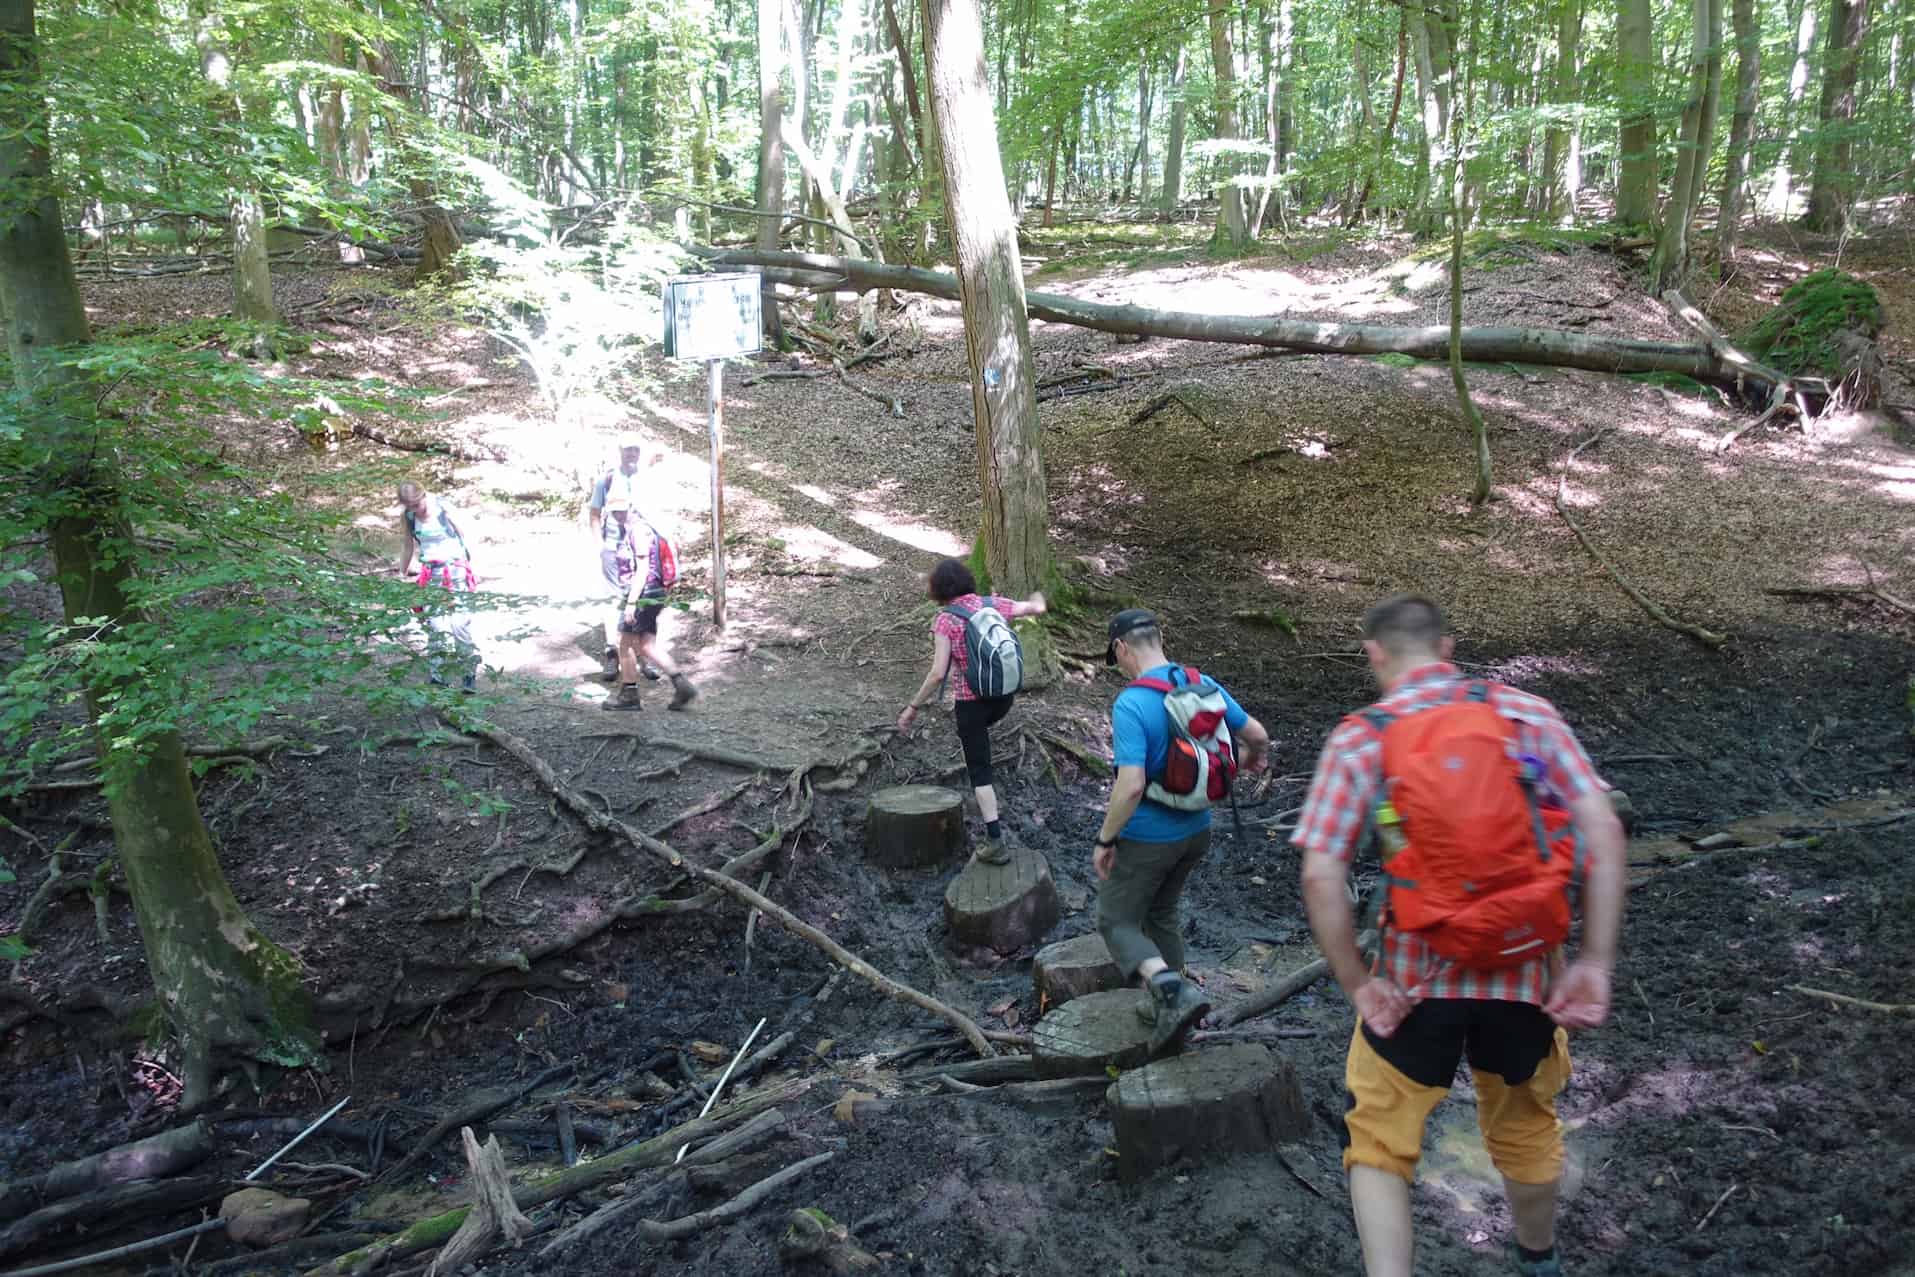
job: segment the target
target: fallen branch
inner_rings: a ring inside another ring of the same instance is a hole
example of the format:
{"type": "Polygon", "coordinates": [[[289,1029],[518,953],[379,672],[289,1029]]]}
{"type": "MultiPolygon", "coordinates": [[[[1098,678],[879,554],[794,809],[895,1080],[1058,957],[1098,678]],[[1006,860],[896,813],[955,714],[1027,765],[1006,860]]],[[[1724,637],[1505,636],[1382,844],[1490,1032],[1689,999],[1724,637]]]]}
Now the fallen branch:
{"type": "Polygon", "coordinates": [[[905,416],[902,399],[895,396],[887,396],[859,384],[849,375],[845,360],[834,357],[833,364],[838,380],[849,389],[886,409],[892,418],[901,419],[905,416]]]}
{"type": "Polygon", "coordinates": [[[1664,627],[1693,639],[1712,649],[1720,648],[1730,640],[1728,634],[1714,632],[1698,625],[1678,620],[1648,598],[1605,559],[1570,513],[1565,501],[1568,473],[1582,451],[1600,440],[1608,432],[1605,427],[1574,448],[1565,462],[1555,499],[1555,508],[1588,554],[1614,580],[1627,596],[1655,621],[1664,627]]]}
{"type": "Polygon", "coordinates": [[[788,910],[734,877],[690,863],[672,847],[597,810],[558,777],[549,764],[520,737],[488,723],[473,723],[468,730],[494,744],[529,769],[548,790],[595,831],[615,836],[766,915],[827,954],[830,958],[890,997],[934,1014],[957,1028],[981,1057],[997,1054],[973,1020],[933,997],[894,980],[850,952],[823,931],[802,921],[788,910]]]}
{"type": "MultiPolygon", "coordinates": [[[[1327,958],[1318,958],[1252,995],[1240,1003],[1224,1011],[1216,1020],[1220,1028],[1228,1028],[1267,1013],[1309,987],[1329,973],[1327,958]]],[[[1358,939],[1358,948],[1367,954],[1376,946],[1378,939],[1376,931],[1365,931],[1358,939]]]]}
{"type": "Polygon", "coordinates": [[[1065,752],[1075,758],[1091,777],[1107,776],[1111,771],[1110,761],[1088,747],[1051,732],[1033,728],[1035,736],[1042,742],[1065,752]]]}
{"type": "Polygon", "coordinates": [[[1905,614],[1915,615],[1915,604],[1888,593],[1872,584],[1862,586],[1778,587],[1764,589],[1765,594],[1787,597],[1813,597],[1860,598],[1878,602],[1905,614]]]}
{"type": "Polygon", "coordinates": [[[809,1208],[794,1210],[788,1217],[788,1226],[778,1245],[778,1254],[785,1263],[808,1261],[821,1264],[834,1274],[861,1272],[877,1268],[881,1261],[851,1240],[851,1230],[821,1210],[809,1208]]]}
{"type": "MultiPolygon", "coordinates": [[[[649,1139],[522,1185],[513,1192],[513,1201],[521,1211],[564,1198],[640,1170],[667,1165],[684,1143],[717,1135],[810,1090],[812,1079],[799,1078],[734,1103],[707,1118],[691,1120],[649,1139]]],[[[311,1270],[307,1277],[339,1277],[370,1272],[388,1262],[444,1244],[462,1224],[469,1208],[462,1206],[428,1218],[311,1270]]]]}
{"type": "Polygon", "coordinates": [[[380,1180],[393,1180],[433,1150],[442,1139],[452,1131],[479,1122],[521,1099],[554,1078],[574,1070],[569,1064],[543,1071],[528,1083],[481,1088],[470,1093],[455,1110],[441,1119],[420,1139],[406,1156],[380,1176],[380,1180]]]}
{"type": "Polygon", "coordinates": [[[1915,1017],[1915,1004],[1891,1004],[1857,998],[1828,991],[1797,985],[1788,985],[1789,990],[1806,996],[1840,1006],[1906,1018],[1915,1017]]]}
{"type": "Polygon", "coordinates": [[[1721,364],[1734,372],[1733,381],[1747,400],[1759,400],[1762,396],[1749,394],[1747,388],[1752,386],[1769,393],[1770,411],[1763,414],[1765,418],[1773,412],[1776,402],[1791,394],[1801,394],[1801,388],[1788,376],[1754,359],[1731,344],[1712,322],[1677,289],[1670,289],[1661,298],[1676,319],[1696,332],[1709,352],[1721,364]]]}
{"type": "Polygon", "coordinates": [[[1203,427],[1214,432],[1214,425],[1179,391],[1169,391],[1155,397],[1130,416],[1129,424],[1134,426],[1142,424],[1167,407],[1174,405],[1181,408],[1203,427]]]}
{"type": "Polygon", "coordinates": [[[760,1181],[722,1205],[663,1223],[641,1219],[637,1225],[639,1235],[651,1241],[667,1241],[680,1239],[741,1216],[786,1185],[795,1181],[811,1169],[833,1159],[836,1152],[827,1151],[802,1160],[760,1181]]]}
{"type": "Polygon", "coordinates": [[[215,1149],[211,1128],[203,1122],[196,1122],[54,1167],[42,1173],[10,1182],[0,1189],[0,1221],[10,1221],[57,1200],[120,1183],[173,1176],[209,1158],[215,1149]]]}
{"type": "MultiPolygon", "coordinates": [[[[1338,355],[1404,354],[1434,361],[1448,358],[1449,324],[1405,327],[1292,319],[1278,316],[1223,316],[1100,303],[1029,289],[1024,296],[1030,318],[1108,332],[1260,346],[1338,355]]],[[[1740,366],[1706,344],[1659,343],[1555,329],[1500,327],[1465,327],[1460,334],[1464,360],[1572,367],[1610,373],[1670,372],[1714,382],[1753,386],[1762,400],[1772,391],[1772,371],[1755,364],[1740,366]]],[[[959,300],[958,279],[952,274],[852,258],[751,249],[718,250],[696,246],[691,249],[714,266],[759,267],[766,281],[813,289],[900,290],[959,300]]]]}
{"type": "Polygon", "coordinates": [[[353,436],[363,438],[391,449],[413,453],[448,456],[457,459],[472,462],[487,461],[501,463],[510,460],[503,451],[488,445],[470,445],[449,441],[404,439],[362,422],[354,421],[351,430],[353,436]]]}
{"type": "Polygon", "coordinates": [[[464,1221],[427,1270],[427,1277],[453,1272],[492,1248],[499,1237],[516,1250],[532,1223],[514,1203],[509,1177],[496,1135],[491,1136],[482,1148],[469,1127],[463,1127],[460,1134],[469,1170],[468,1181],[474,1201],[464,1221]]]}
{"type": "Polygon", "coordinates": [[[105,1221],[120,1221],[163,1215],[217,1199],[227,1188],[226,1182],[216,1177],[195,1176],[113,1185],[65,1199],[20,1218],[0,1232],[0,1258],[31,1250],[42,1250],[49,1240],[67,1231],[80,1230],[105,1221]]]}

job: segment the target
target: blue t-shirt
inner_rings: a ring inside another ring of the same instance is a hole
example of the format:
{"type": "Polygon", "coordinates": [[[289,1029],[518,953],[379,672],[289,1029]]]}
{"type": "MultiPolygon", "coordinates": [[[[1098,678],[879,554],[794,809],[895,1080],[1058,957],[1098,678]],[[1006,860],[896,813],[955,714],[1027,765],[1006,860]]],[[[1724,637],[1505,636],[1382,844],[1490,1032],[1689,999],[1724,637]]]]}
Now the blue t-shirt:
{"type": "MultiPolygon", "coordinates": [[[[1160,776],[1166,764],[1172,732],[1162,693],[1145,688],[1127,687],[1117,698],[1112,708],[1114,766],[1142,766],[1147,780],[1160,776]]],[[[1141,842],[1160,843],[1178,841],[1211,827],[1211,810],[1183,811],[1170,808],[1145,798],[1120,833],[1120,837],[1141,842]]],[[[1226,724],[1233,733],[1240,731],[1250,718],[1230,694],[1219,686],[1226,704],[1226,724]]],[[[1182,666],[1167,664],[1145,671],[1141,677],[1155,677],[1179,686],[1185,682],[1182,666]]]]}

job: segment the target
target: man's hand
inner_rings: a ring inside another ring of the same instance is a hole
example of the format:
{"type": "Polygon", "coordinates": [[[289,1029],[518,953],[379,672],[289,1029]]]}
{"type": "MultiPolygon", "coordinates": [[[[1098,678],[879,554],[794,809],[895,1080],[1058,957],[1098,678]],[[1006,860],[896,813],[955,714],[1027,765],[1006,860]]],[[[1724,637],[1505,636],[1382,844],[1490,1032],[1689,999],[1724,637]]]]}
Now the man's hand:
{"type": "Polygon", "coordinates": [[[1543,1008],[1554,1022],[1566,1028],[1595,1028],[1606,1022],[1611,994],[1611,973],[1607,967],[1597,962],[1580,959],[1572,963],[1552,987],[1543,1008]]]}
{"type": "Polygon", "coordinates": [[[1239,764],[1240,771],[1245,774],[1255,775],[1265,770],[1268,764],[1268,755],[1267,750],[1260,749],[1253,752],[1247,751],[1240,757],[1239,764]]]}
{"type": "Polygon", "coordinates": [[[1093,851],[1092,865],[1097,877],[1100,881],[1108,879],[1114,867],[1116,854],[1115,845],[1097,846],[1093,851]]]}
{"type": "Polygon", "coordinates": [[[914,705],[908,705],[901,711],[896,723],[897,732],[900,737],[908,737],[918,713],[918,708],[914,705]]]}
{"type": "Polygon", "coordinates": [[[1382,977],[1371,977],[1358,987],[1352,997],[1363,1023],[1378,1037],[1391,1037],[1414,1007],[1405,993],[1392,982],[1382,977]]]}

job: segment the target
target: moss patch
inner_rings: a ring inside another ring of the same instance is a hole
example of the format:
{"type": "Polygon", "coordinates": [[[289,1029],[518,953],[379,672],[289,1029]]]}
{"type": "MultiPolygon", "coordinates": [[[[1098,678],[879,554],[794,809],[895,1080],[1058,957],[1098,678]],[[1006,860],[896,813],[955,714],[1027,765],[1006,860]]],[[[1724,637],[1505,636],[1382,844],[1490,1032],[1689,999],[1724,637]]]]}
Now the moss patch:
{"type": "Polygon", "coordinates": [[[1817,373],[1840,376],[1842,359],[1834,344],[1835,335],[1846,329],[1871,339],[1880,333],[1885,318],[1879,297],[1870,285],[1844,272],[1832,268],[1807,275],[1786,289],[1778,305],[1739,336],[1740,343],[1752,354],[1787,374],[1817,373]]]}

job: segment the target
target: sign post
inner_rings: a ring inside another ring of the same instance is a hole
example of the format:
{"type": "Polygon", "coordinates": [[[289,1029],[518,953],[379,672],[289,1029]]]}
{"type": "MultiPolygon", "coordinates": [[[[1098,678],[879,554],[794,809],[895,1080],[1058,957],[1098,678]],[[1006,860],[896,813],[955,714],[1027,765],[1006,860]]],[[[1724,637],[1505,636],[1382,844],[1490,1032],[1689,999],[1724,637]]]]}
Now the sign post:
{"type": "Polygon", "coordinates": [[[672,278],[664,288],[665,354],[669,357],[706,362],[709,371],[707,400],[711,485],[711,585],[714,627],[722,631],[725,624],[725,560],[723,534],[723,474],[722,409],[723,363],[727,357],[756,353],[762,346],[761,277],[756,271],[672,278]]]}

